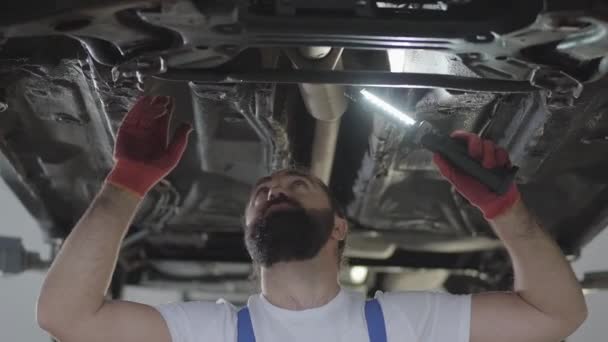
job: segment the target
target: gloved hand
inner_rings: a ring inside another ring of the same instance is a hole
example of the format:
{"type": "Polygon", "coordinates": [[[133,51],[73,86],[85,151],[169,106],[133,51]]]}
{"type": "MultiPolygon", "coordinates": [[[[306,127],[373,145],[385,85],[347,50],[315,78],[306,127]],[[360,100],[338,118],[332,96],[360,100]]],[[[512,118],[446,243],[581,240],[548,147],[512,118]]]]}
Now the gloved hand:
{"type": "MultiPolygon", "coordinates": [[[[490,191],[487,187],[468,175],[456,168],[449,162],[443,158],[438,154],[434,154],[433,160],[442,175],[466,198],[474,205],[479,208],[487,219],[492,219],[504,213],[514,205],[520,197],[520,194],[514,182],[504,195],[498,195],[490,191]]],[[[503,148],[497,146],[491,141],[487,140],[483,140],[475,134],[462,131],[456,131],[451,134],[452,138],[464,140],[467,144],[468,148],[468,152],[471,157],[482,162],[482,166],[489,169],[499,167],[510,167],[511,165],[508,154],[503,148]]]]}
{"type": "Polygon", "coordinates": [[[189,135],[193,128],[188,124],[181,124],[175,133],[173,138],[169,143],[169,128],[173,107],[173,101],[171,97],[159,96],[145,96],[140,98],[127,114],[118,130],[114,153],[115,164],[106,181],[143,197],[157,183],[173,170],[180,160],[187,145],[189,135]]]}

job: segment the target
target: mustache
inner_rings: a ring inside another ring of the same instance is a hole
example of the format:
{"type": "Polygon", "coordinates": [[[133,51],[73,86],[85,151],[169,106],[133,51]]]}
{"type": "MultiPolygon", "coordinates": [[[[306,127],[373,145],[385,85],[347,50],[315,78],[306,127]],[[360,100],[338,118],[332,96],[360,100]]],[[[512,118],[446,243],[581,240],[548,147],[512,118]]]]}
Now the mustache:
{"type": "Polygon", "coordinates": [[[291,206],[292,207],[299,209],[303,209],[302,205],[296,201],[288,197],[284,196],[278,196],[266,202],[262,208],[261,207],[260,212],[262,215],[266,214],[266,213],[271,206],[279,204],[287,204],[291,206]]]}

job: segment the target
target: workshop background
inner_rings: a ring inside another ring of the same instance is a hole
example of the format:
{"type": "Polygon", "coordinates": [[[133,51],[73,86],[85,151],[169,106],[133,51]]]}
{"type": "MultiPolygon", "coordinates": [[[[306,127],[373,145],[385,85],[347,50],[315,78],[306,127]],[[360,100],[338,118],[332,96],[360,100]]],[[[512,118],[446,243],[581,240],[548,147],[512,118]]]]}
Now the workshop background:
{"type": "MultiPolygon", "coordinates": [[[[43,272],[27,272],[21,275],[0,277],[0,341],[48,342],[50,337],[37,326],[35,320],[35,302],[44,277],[43,272]]],[[[0,180],[0,216],[3,224],[0,230],[0,235],[16,237],[22,237],[26,249],[39,252],[44,258],[48,257],[49,249],[43,240],[37,224],[9,189],[4,182],[0,180]]],[[[605,323],[608,316],[608,292],[587,293],[587,298],[590,314],[586,322],[568,341],[573,342],[588,342],[603,341],[608,333],[608,327],[605,323]]],[[[604,270],[608,269],[608,230],[606,230],[584,249],[582,257],[573,264],[580,279],[584,272],[604,270]]],[[[135,288],[127,288],[125,292],[126,299],[152,304],[179,300],[181,294],[170,291],[159,291],[135,288]]]]}

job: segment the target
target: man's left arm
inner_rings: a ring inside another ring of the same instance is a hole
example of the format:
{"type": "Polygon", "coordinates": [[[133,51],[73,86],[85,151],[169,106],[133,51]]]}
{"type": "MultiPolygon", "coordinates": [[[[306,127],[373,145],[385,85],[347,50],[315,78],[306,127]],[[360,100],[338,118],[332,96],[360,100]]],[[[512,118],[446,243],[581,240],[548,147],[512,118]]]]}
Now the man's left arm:
{"type": "MultiPolygon", "coordinates": [[[[522,202],[517,186],[513,184],[505,194],[497,195],[476,180],[457,169],[439,155],[434,155],[434,161],[442,175],[453,184],[456,189],[474,205],[480,209],[506,247],[512,261],[514,274],[514,289],[510,292],[498,292],[472,295],[470,342],[494,341],[499,342],[528,341],[541,342],[561,341],[574,332],[587,317],[587,309],[581,287],[570,265],[555,242],[537,223],[522,202]]],[[[471,133],[457,131],[452,134],[452,138],[462,140],[467,144],[469,155],[480,162],[484,167],[489,169],[510,167],[509,157],[506,151],[487,140],[483,140],[471,133]]]]}
{"type": "Polygon", "coordinates": [[[579,283],[570,265],[553,239],[539,226],[520,199],[510,209],[489,221],[508,251],[512,261],[514,272],[514,288],[513,292],[476,294],[472,297],[470,342],[499,341],[561,341],[571,334],[580,326],[587,316],[586,303],[579,283]]]}

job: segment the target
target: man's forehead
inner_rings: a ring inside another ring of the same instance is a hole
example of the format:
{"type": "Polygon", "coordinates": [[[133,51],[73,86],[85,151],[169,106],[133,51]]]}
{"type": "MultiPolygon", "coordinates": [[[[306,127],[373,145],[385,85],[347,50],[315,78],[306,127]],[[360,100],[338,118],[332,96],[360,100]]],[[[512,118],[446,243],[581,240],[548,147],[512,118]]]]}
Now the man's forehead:
{"type": "Polygon", "coordinates": [[[255,183],[254,188],[256,188],[260,185],[267,182],[271,181],[273,179],[284,177],[295,176],[304,178],[318,185],[321,185],[321,180],[307,172],[299,170],[288,169],[284,170],[280,170],[275,172],[270,175],[261,178],[255,183]]]}

